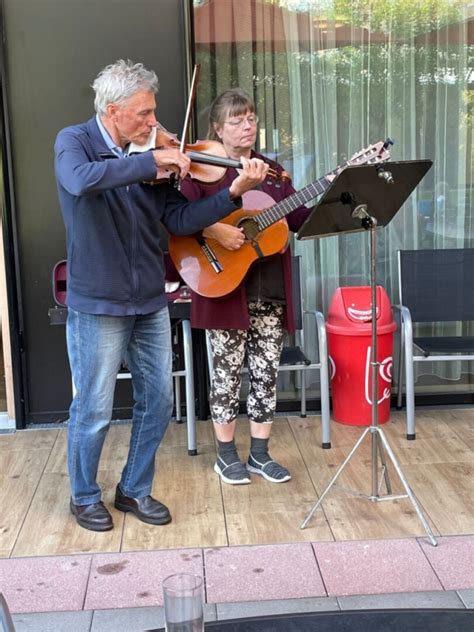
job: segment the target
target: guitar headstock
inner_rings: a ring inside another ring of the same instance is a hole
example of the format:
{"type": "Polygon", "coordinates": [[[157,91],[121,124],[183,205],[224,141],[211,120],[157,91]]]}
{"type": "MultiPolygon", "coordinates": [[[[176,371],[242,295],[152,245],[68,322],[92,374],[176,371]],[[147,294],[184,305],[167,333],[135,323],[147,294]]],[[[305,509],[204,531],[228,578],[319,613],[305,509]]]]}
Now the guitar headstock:
{"type": "Polygon", "coordinates": [[[380,141],[353,155],[347,163],[351,165],[367,164],[388,161],[390,157],[389,147],[395,143],[392,139],[389,138],[385,141],[380,141]]]}

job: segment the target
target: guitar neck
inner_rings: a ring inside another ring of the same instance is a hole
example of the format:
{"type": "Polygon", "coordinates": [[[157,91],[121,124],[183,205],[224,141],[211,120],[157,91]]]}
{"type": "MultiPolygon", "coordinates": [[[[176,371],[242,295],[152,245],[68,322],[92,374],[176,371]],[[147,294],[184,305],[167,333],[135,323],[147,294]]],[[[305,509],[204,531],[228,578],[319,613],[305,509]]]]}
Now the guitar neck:
{"type": "Polygon", "coordinates": [[[283,200],[270,207],[258,215],[256,219],[260,229],[264,229],[280,220],[297,208],[312,200],[324,192],[329,186],[330,182],[326,176],[335,175],[350,163],[348,161],[327,174],[313,183],[308,185],[302,189],[292,194],[283,200]]]}

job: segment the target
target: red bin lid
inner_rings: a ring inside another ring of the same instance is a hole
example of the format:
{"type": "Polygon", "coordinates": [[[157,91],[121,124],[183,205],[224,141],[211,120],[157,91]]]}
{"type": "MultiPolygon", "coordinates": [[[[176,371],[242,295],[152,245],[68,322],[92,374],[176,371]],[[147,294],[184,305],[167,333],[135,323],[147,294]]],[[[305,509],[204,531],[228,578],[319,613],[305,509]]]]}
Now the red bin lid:
{"type": "MultiPolygon", "coordinates": [[[[337,288],[332,298],[328,313],[327,324],[327,330],[332,333],[338,333],[344,335],[369,335],[372,331],[372,311],[371,290],[370,286],[346,287],[337,288]]],[[[376,286],[376,303],[377,333],[388,333],[396,330],[396,325],[393,319],[390,299],[382,286],[376,286]]]]}

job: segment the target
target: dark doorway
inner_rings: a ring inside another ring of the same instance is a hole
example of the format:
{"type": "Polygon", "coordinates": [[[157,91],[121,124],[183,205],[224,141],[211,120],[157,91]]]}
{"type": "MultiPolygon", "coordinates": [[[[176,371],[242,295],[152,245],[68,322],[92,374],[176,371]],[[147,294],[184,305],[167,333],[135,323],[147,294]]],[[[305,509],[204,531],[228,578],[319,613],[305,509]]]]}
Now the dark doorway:
{"type": "MultiPolygon", "coordinates": [[[[65,256],[64,229],[59,209],[53,170],[53,144],[57,132],[66,125],[87,120],[93,113],[93,95],[90,85],[99,71],[109,63],[121,58],[142,62],[157,72],[161,86],[158,96],[158,118],[170,131],[177,131],[183,122],[186,104],[187,78],[187,29],[189,0],[39,0],[1,0],[3,33],[2,68],[3,136],[2,140],[6,237],[10,248],[6,253],[11,309],[16,312],[12,335],[13,361],[21,378],[16,388],[21,390],[16,406],[17,426],[42,422],[61,421],[66,418],[71,396],[71,384],[66,351],[64,327],[51,327],[47,310],[53,306],[51,275],[54,264],[65,256]]],[[[120,384],[116,398],[117,409],[126,415],[130,405],[129,384],[120,384]]]]}

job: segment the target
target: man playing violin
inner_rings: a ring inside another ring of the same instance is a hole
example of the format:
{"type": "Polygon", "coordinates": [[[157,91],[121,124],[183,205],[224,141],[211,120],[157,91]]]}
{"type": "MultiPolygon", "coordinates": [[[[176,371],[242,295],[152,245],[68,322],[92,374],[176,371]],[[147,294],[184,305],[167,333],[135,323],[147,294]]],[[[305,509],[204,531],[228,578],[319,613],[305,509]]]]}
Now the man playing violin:
{"type": "Polygon", "coordinates": [[[68,430],[68,466],[71,489],[70,509],[80,527],[105,532],[113,527],[112,517],[103,503],[97,475],[102,448],[110,424],[116,376],[124,359],[132,376],[134,407],[128,457],[116,489],[115,507],[124,512],[131,512],[144,522],[156,525],[166,524],[172,519],[168,508],[152,496],[155,454],[167,427],[172,411],[171,339],[160,237],[161,222],[172,233],[183,235],[194,233],[215,222],[241,206],[241,195],[264,180],[269,166],[259,159],[245,160],[239,176],[209,199],[190,202],[168,182],[154,186],[145,183],[155,179],[159,169],[170,169],[183,178],[189,170],[190,159],[175,148],[150,151],[128,156],[129,144],[145,145],[156,122],[155,113],[158,78],[141,64],[120,60],[101,71],[93,83],[96,115],[84,123],[67,127],[59,132],[55,145],[55,170],[61,208],[66,230],[68,263],[67,296],[68,309],[67,345],[75,392],[71,406],[68,430]]]}
{"type": "MultiPolygon", "coordinates": [[[[274,461],[269,454],[268,446],[276,404],[276,381],[285,328],[290,334],[294,329],[291,276],[291,254],[289,246],[283,253],[257,261],[237,289],[221,298],[208,298],[192,293],[191,326],[208,330],[213,353],[212,385],[209,398],[212,418],[218,445],[218,454],[214,469],[223,481],[229,484],[250,484],[250,473],[256,474],[273,483],[284,483],[292,478],[287,468],[274,461]],[[238,414],[242,367],[247,355],[249,374],[249,391],[247,399],[247,412],[250,424],[250,451],[246,465],[241,462],[234,441],[236,418],[238,414]]],[[[256,140],[258,120],[253,102],[243,90],[237,88],[226,91],[216,98],[210,108],[208,138],[221,141],[228,156],[245,164],[246,160],[262,159],[271,167],[273,173],[283,175],[281,179],[267,178],[258,187],[278,202],[295,192],[290,180],[279,164],[255,152],[253,148],[256,140]]],[[[239,250],[245,242],[242,229],[230,224],[218,222],[204,229],[203,235],[216,240],[228,250],[239,250]]],[[[222,181],[215,185],[199,183],[188,178],[182,183],[181,191],[191,200],[210,199],[220,190],[228,186],[239,173],[231,167],[222,181]]],[[[287,216],[289,229],[296,232],[310,213],[309,209],[302,205],[287,216]]]]}

